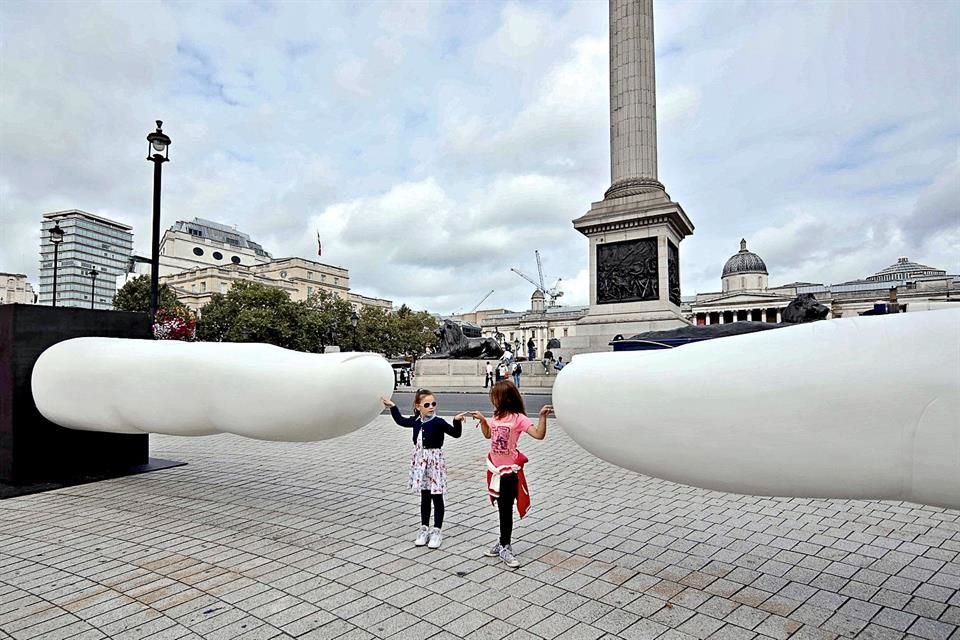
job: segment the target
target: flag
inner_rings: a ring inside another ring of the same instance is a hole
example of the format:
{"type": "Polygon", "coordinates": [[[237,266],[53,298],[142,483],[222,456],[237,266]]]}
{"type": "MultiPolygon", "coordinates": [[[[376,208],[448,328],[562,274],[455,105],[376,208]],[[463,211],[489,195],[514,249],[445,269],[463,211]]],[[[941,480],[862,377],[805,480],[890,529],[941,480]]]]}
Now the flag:
{"type": "Polygon", "coordinates": [[[318,252],[318,256],[322,256],[322,246],[319,232],[317,229],[317,234],[318,252]]]}

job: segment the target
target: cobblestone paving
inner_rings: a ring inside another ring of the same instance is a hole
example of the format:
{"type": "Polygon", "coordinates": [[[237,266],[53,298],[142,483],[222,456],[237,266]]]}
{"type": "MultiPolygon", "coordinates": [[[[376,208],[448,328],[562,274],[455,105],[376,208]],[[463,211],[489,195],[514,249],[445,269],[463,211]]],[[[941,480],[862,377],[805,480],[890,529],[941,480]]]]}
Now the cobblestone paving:
{"type": "Polygon", "coordinates": [[[451,472],[444,545],[439,551],[413,547],[419,499],[405,490],[410,435],[383,416],[359,432],[334,441],[308,444],[266,443],[229,436],[194,438],[152,437],[152,455],[190,462],[188,466],[0,502],[0,639],[205,638],[216,640],[411,638],[536,639],[832,638],[836,637],[960,639],[960,512],[900,503],[743,497],[699,490],[626,472],[587,455],[553,423],[546,441],[523,440],[534,507],[516,530],[514,549],[525,564],[514,572],[480,553],[496,540],[496,514],[485,497],[482,476],[485,442],[474,428],[445,446],[451,472]]]}

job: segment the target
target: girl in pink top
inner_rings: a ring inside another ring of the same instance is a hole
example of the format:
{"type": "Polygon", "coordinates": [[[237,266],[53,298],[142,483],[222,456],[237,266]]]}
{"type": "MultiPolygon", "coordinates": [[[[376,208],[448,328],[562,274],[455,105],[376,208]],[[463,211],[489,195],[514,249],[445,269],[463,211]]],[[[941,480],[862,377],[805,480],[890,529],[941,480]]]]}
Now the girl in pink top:
{"type": "Polygon", "coordinates": [[[491,496],[495,496],[499,513],[500,539],[485,555],[489,557],[499,557],[508,567],[517,568],[520,564],[513,554],[511,546],[513,523],[513,505],[516,500],[523,516],[529,503],[523,472],[526,457],[516,448],[520,435],[525,432],[539,441],[546,437],[546,418],[552,411],[552,405],[546,405],[539,411],[539,422],[535,426],[526,415],[522,397],[516,386],[507,379],[496,383],[491,389],[490,398],[494,408],[493,418],[489,422],[481,412],[473,412],[472,416],[479,421],[484,437],[492,441],[488,457],[488,482],[491,496]]]}

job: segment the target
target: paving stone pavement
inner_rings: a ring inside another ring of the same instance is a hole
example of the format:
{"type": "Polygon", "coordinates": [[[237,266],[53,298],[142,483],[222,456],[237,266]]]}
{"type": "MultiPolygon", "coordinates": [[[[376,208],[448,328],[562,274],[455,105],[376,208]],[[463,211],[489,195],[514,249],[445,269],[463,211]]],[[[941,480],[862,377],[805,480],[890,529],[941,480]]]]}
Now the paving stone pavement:
{"type": "Polygon", "coordinates": [[[522,448],[530,457],[531,513],[516,527],[514,548],[525,564],[514,572],[481,552],[496,541],[496,512],[485,498],[483,479],[485,442],[469,421],[463,438],[446,442],[450,481],[443,548],[432,550],[411,545],[418,522],[418,497],[405,490],[410,435],[382,416],[362,430],[334,441],[307,444],[267,443],[227,435],[198,438],[151,437],[152,455],[189,462],[188,466],[0,501],[0,639],[197,639],[482,639],[635,640],[837,638],[960,640],[960,512],[903,503],[745,497],[701,490],[630,473],[591,457],[572,442],[552,420],[546,441],[521,440],[522,448]]]}

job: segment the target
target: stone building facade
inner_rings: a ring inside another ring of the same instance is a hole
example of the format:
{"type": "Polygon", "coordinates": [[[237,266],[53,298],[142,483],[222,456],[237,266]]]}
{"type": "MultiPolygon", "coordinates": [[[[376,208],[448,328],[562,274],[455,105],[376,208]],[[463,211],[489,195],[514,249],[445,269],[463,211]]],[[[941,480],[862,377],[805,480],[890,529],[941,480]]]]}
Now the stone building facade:
{"type": "MultiPolygon", "coordinates": [[[[348,301],[356,312],[367,306],[392,310],[392,301],[363,295],[350,290],[348,269],[298,257],[275,258],[248,235],[232,227],[200,218],[189,221],[179,221],[163,234],[160,253],[160,281],[170,286],[183,304],[196,311],[209,302],[214,294],[224,294],[238,281],[255,282],[286,291],[294,301],[302,301],[322,291],[348,301]]],[[[150,259],[134,255],[125,281],[142,274],[150,274],[150,259]]]]}
{"type": "Polygon", "coordinates": [[[32,286],[27,280],[27,276],[23,274],[0,272],[0,304],[36,304],[37,300],[36,294],[32,286]]]}

